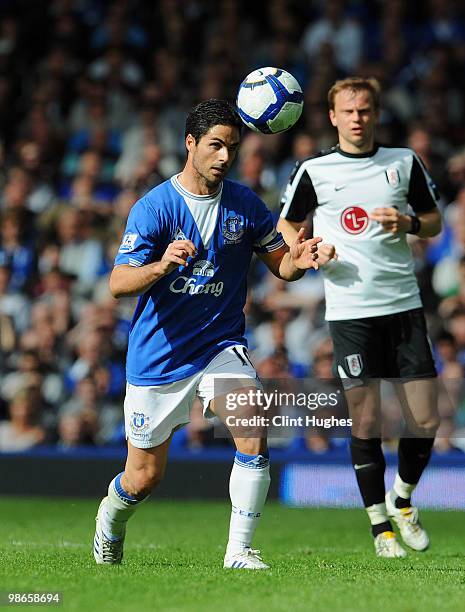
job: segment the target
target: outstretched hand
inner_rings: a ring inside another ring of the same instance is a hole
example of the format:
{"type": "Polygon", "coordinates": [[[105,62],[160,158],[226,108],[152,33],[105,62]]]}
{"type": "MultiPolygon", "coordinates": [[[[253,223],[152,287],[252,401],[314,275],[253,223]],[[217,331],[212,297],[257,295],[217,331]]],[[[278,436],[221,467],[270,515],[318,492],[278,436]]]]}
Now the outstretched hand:
{"type": "Polygon", "coordinates": [[[322,237],[316,237],[306,240],[305,237],[305,228],[301,228],[299,231],[295,241],[290,245],[290,255],[295,268],[304,270],[312,268],[316,270],[318,269],[318,243],[322,242],[322,237]]]}

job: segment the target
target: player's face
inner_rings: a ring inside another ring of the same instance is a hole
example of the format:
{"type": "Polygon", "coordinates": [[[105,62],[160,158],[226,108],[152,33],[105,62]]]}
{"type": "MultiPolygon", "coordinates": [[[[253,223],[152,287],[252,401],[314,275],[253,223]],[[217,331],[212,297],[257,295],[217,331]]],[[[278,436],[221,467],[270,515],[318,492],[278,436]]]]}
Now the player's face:
{"type": "Polygon", "coordinates": [[[240,142],[240,135],[238,129],[232,126],[222,125],[215,125],[211,129],[196,142],[194,138],[189,135],[186,140],[186,144],[193,168],[198,175],[205,183],[207,187],[214,188],[218,185],[228,172],[235,158],[240,142]]]}
{"type": "Polygon", "coordinates": [[[333,126],[337,128],[339,137],[339,142],[342,150],[351,153],[367,152],[373,148],[374,142],[374,131],[378,116],[378,112],[375,110],[371,94],[368,90],[353,91],[346,89],[337,93],[334,99],[334,110],[330,109],[330,119],[333,126]]]}

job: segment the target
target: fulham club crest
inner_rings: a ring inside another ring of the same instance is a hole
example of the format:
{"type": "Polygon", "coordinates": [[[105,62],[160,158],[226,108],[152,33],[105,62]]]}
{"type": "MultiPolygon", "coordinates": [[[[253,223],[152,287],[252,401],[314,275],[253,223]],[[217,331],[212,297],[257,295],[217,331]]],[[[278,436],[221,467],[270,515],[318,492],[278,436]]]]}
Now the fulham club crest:
{"type": "Polygon", "coordinates": [[[391,187],[397,187],[400,183],[400,176],[397,168],[393,167],[389,167],[385,172],[386,176],[388,182],[391,187]]]}
{"type": "Polygon", "coordinates": [[[363,366],[362,359],[360,354],[353,354],[345,357],[349,372],[353,376],[358,376],[361,374],[363,366]]]}

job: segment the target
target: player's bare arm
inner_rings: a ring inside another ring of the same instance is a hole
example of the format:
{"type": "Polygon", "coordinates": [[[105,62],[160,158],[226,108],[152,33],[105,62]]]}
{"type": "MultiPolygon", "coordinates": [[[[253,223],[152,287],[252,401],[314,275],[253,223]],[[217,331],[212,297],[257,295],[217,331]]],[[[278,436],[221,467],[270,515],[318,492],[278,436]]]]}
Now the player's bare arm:
{"type": "Polygon", "coordinates": [[[279,218],[277,226],[277,230],[282,234],[285,241],[287,245],[291,244],[295,241],[299,231],[304,225],[304,222],[296,222],[287,220],[283,218],[279,218]]]}
{"type": "Polygon", "coordinates": [[[301,228],[292,244],[289,247],[285,245],[281,248],[275,251],[258,255],[276,277],[289,281],[297,280],[302,277],[306,270],[311,268],[318,269],[318,260],[317,246],[323,239],[319,237],[313,238],[306,240],[304,228],[301,228]]]}
{"type": "MultiPolygon", "coordinates": [[[[281,217],[278,222],[277,228],[282,234],[286,244],[290,245],[295,241],[300,230],[305,227],[305,222],[296,222],[287,220],[281,217]]],[[[334,245],[323,242],[319,243],[317,248],[318,262],[318,267],[326,264],[331,260],[337,260],[337,254],[334,245]]]]}
{"type": "Polygon", "coordinates": [[[109,283],[111,293],[115,298],[136,296],[142,294],[152,287],[158,280],[168,274],[179,266],[187,266],[187,257],[196,255],[196,248],[192,241],[188,240],[174,240],[167,248],[160,261],[155,262],[139,267],[123,264],[115,266],[111,274],[109,283]]]}
{"type": "MultiPolygon", "coordinates": [[[[371,219],[383,225],[384,230],[394,234],[401,233],[411,232],[413,220],[411,215],[401,214],[397,208],[393,207],[378,207],[369,215],[371,219]]],[[[441,230],[442,224],[440,211],[436,208],[430,211],[424,212],[420,212],[416,214],[420,223],[420,230],[414,233],[421,238],[429,238],[438,234],[441,230]]]]}

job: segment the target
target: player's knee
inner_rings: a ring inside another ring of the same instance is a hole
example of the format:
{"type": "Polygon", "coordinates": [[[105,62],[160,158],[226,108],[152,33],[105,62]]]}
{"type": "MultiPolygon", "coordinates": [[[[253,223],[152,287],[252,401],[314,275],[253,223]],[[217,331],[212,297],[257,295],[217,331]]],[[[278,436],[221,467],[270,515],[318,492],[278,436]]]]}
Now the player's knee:
{"type": "Polygon", "coordinates": [[[128,479],[132,489],[131,494],[138,498],[149,495],[156,486],[160,483],[163,478],[163,473],[155,468],[151,467],[145,467],[140,469],[132,471],[128,479]]]}
{"type": "Polygon", "coordinates": [[[440,424],[440,419],[438,415],[433,415],[420,420],[417,420],[414,426],[414,436],[422,438],[434,438],[436,434],[440,424]]]}
{"type": "Polygon", "coordinates": [[[380,424],[378,416],[374,413],[366,412],[353,419],[352,430],[353,435],[357,438],[361,438],[363,439],[379,437],[380,435],[380,424]]]}
{"type": "Polygon", "coordinates": [[[361,394],[359,397],[352,396],[349,406],[350,406],[350,415],[352,419],[352,433],[355,437],[365,439],[379,437],[380,435],[380,415],[376,405],[367,402],[365,395],[361,394]]]}
{"type": "Polygon", "coordinates": [[[258,438],[242,438],[240,441],[238,440],[235,441],[237,450],[241,453],[249,455],[256,455],[263,454],[267,452],[267,446],[266,439],[258,438]]]}

